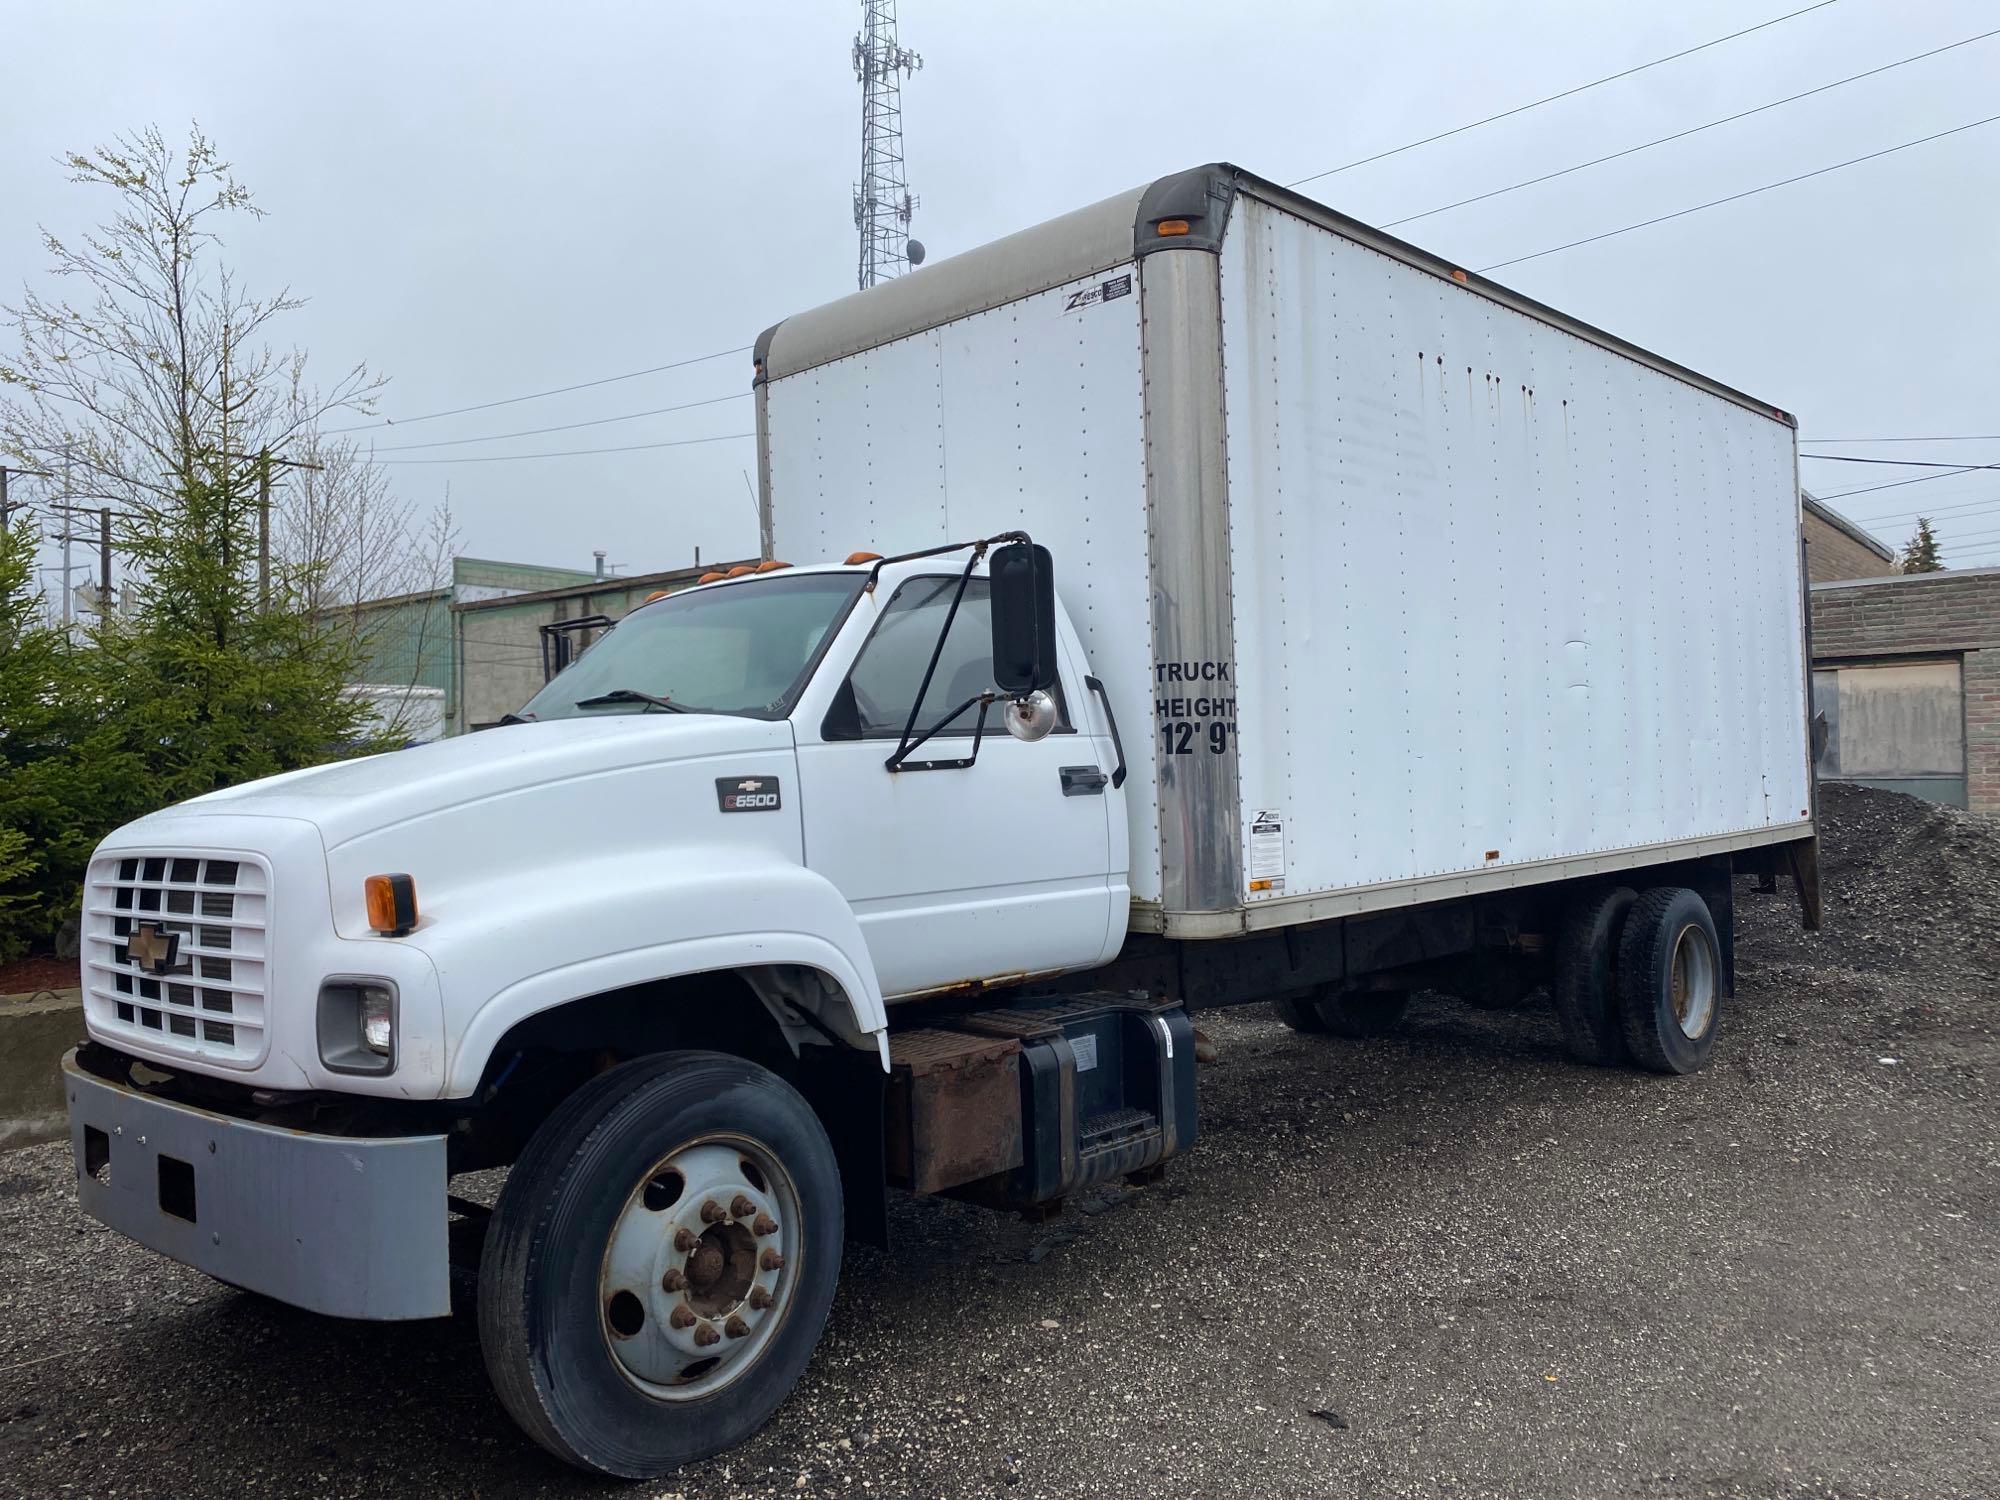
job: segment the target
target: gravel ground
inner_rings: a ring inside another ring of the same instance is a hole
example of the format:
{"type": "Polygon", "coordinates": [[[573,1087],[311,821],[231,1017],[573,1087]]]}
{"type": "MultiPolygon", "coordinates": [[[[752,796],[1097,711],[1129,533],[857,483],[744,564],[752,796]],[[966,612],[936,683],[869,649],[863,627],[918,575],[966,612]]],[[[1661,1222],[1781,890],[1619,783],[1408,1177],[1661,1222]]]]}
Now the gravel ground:
{"type": "MultiPolygon", "coordinates": [[[[893,1254],[852,1249],[828,1331],[802,1387],[761,1436],[732,1455],[635,1493],[655,1495],[1969,1496],[2000,1495],[2000,1115],[1991,1096],[2000,951],[2000,823],[1835,787],[1827,793],[1827,933],[1800,936],[1789,898],[1741,896],[1741,988],[1710,1071],[1683,1081],[1568,1066],[1545,1011],[1495,1015],[1427,999],[1396,1038],[1363,1045],[1292,1036],[1261,1006],[1205,1019],[1222,1059],[1203,1073],[1203,1138],[1159,1185],[1078,1204],[1054,1224],[1032,1225],[940,1201],[899,1204],[893,1254]]],[[[76,1213],[63,1147],[0,1157],[0,1494],[146,1496],[596,1496],[611,1491],[563,1470],[516,1435],[490,1396],[469,1322],[374,1327],[330,1322],[231,1292],[127,1244],[76,1213]]]]}

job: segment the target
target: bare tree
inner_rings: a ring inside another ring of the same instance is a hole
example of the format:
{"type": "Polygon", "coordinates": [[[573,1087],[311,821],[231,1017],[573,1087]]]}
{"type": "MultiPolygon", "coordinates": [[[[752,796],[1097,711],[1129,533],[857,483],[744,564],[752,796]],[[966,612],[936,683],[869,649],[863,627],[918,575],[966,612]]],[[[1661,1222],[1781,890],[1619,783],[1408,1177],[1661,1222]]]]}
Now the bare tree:
{"type": "Polygon", "coordinates": [[[443,505],[428,514],[395,492],[385,472],[351,441],[309,435],[296,452],[319,468],[295,470],[274,504],[273,546],[280,559],[310,574],[303,582],[309,609],[328,614],[344,606],[440,588],[448,584],[451,552],[457,538],[451,519],[448,490],[443,505]]]}
{"type": "Polygon", "coordinates": [[[459,537],[452,518],[448,487],[442,504],[427,512],[396,493],[383,470],[350,440],[308,436],[298,451],[318,469],[295,469],[274,504],[273,545],[277,558],[296,578],[308,609],[328,632],[345,636],[362,656],[371,660],[370,685],[401,690],[401,697],[372,700],[383,730],[398,737],[412,732],[421,714],[417,689],[433,667],[447,660],[452,645],[445,600],[433,605],[424,598],[449,588],[459,537]],[[400,613],[383,609],[384,602],[407,599],[410,607],[400,613]]]}
{"type": "Polygon", "coordinates": [[[201,129],[192,126],[185,147],[172,146],[155,126],[64,159],[74,183],[111,190],[117,208],[108,222],[74,242],[42,230],[52,275],[74,283],[75,296],[49,297],[31,288],[4,311],[17,345],[0,363],[0,448],[40,468],[69,467],[79,490],[117,505],[130,516],[157,519],[198,483],[239,488],[259,449],[283,453],[333,410],[369,411],[382,381],[357,364],[325,391],[308,382],[303,351],[277,349],[267,342],[273,321],[303,304],[286,291],[262,298],[246,294],[220,255],[219,226],[232,215],[262,215],[201,129]]]}

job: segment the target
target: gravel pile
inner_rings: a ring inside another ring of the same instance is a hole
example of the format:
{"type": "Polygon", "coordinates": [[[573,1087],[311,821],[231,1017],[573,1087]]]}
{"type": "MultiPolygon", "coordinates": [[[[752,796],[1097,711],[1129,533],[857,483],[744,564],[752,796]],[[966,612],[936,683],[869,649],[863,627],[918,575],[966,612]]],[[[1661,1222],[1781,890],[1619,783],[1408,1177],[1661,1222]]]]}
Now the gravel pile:
{"type": "Polygon", "coordinates": [[[1821,934],[1802,934],[1792,905],[1751,899],[1742,902],[1740,943],[1746,957],[1775,959],[1811,955],[1868,968],[1893,968],[1906,977],[1923,970],[1958,976],[1974,965],[1990,976],[2000,953],[2000,820],[1898,794],[1832,782],[1821,787],[1821,867],[1825,921],[1821,934]]]}

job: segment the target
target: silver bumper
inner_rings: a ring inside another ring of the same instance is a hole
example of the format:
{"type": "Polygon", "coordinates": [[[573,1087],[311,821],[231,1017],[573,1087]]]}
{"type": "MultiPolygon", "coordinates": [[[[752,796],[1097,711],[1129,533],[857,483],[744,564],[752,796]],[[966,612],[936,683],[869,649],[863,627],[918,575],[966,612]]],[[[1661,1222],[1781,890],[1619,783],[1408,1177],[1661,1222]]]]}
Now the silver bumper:
{"type": "Polygon", "coordinates": [[[442,1135],[378,1139],[324,1136],[252,1123],[150,1096],[81,1071],[72,1052],[62,1060],[80,1204],[88,1214],[140,1243],[229,1283],[321,1314],[358,1319],[399,1320],[448,1315],[446,1142],[442,1135]]]}

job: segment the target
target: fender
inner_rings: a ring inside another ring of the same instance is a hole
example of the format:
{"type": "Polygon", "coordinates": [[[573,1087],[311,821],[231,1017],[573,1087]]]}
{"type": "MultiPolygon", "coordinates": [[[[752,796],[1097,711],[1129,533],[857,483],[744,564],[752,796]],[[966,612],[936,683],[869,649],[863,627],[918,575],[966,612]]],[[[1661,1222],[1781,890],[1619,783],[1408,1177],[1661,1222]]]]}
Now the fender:
{"type": "MultiPolygon", "coordinates": [[[[599,859],[499,872],[495,879],[452,890],[424,909],[422,926],[405,941],[423,948],[437,969],[452,1037],[442,1097],[464,1097],[476,1088],[492,1049],[512,1026],[535,1014],[608,989],[707,972],[796,964],[823,975],[832,993],[817,1015],[832,1031],[886,1059],[886,1006],[854,912],[832,884],[814,872],[761,850],[684,844],[667,853],[640,857],[624,850],[599,859]]],[[[770,1002],[771,986],[753,986],[770,1002]]],[[[785,1027],[796,1044],[801,1027],[785,1027]]]]}

